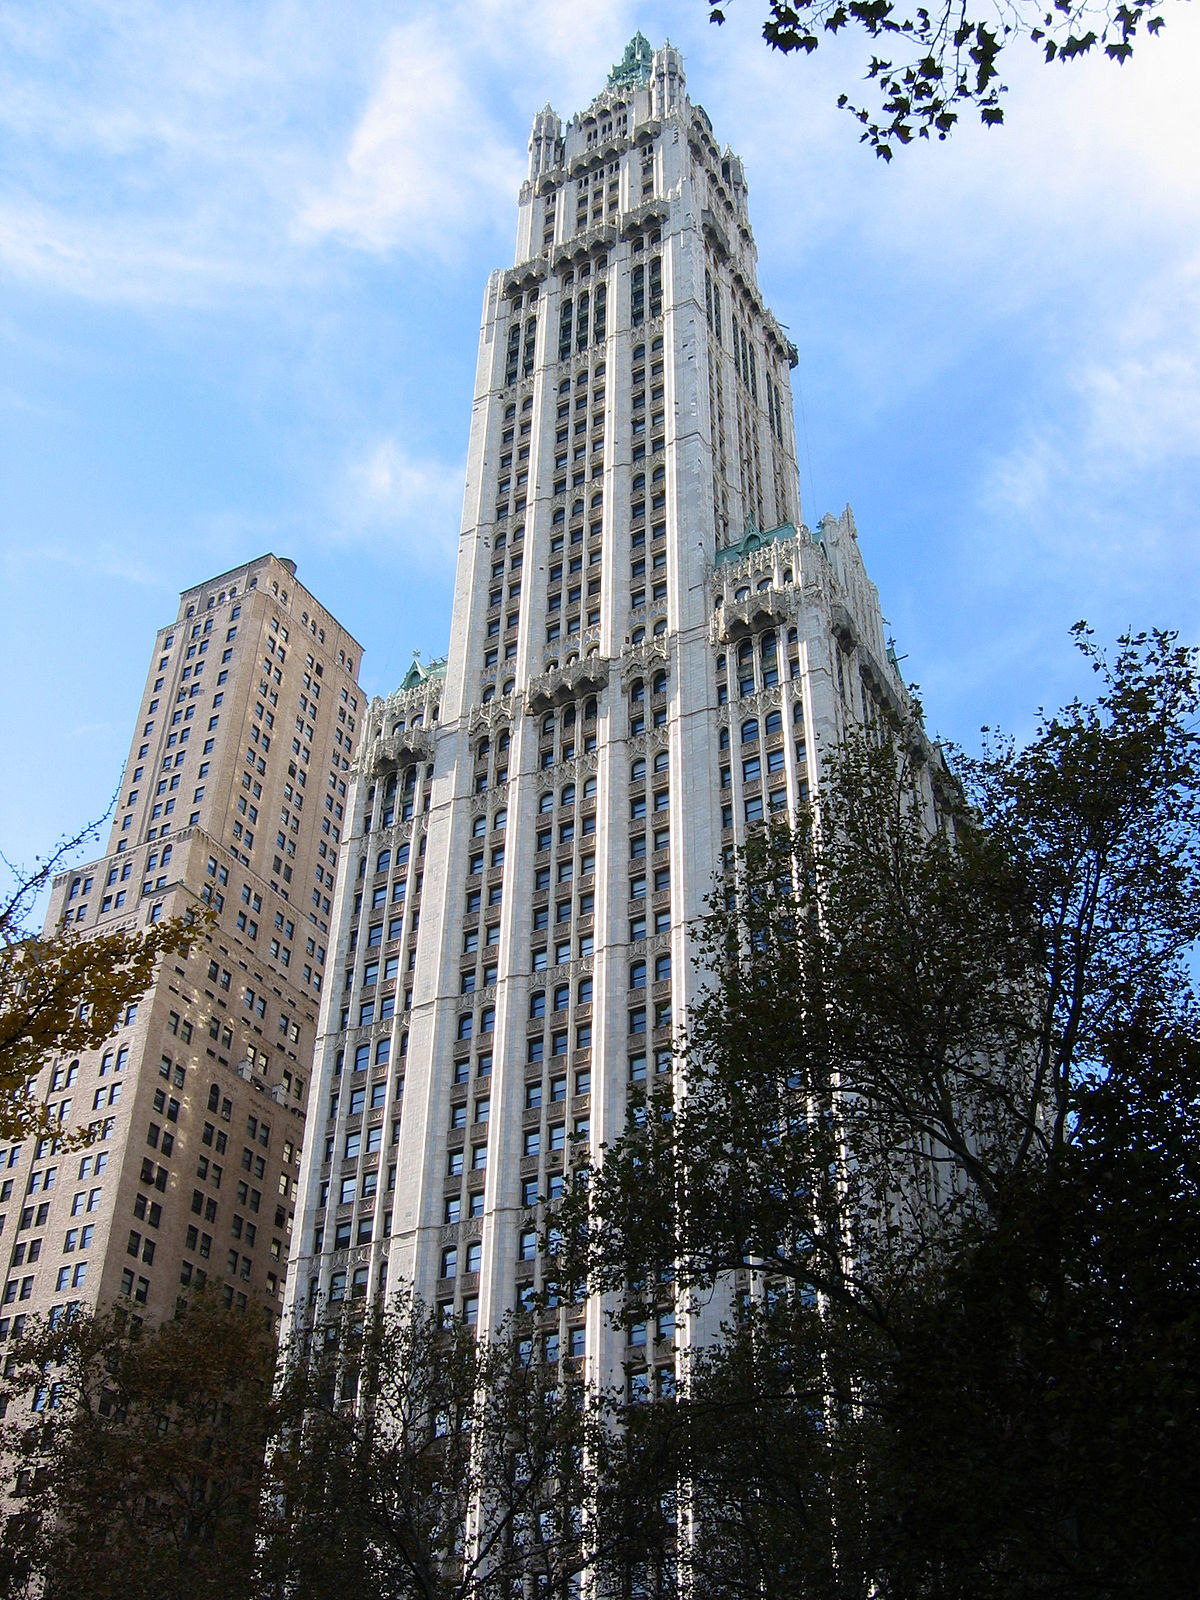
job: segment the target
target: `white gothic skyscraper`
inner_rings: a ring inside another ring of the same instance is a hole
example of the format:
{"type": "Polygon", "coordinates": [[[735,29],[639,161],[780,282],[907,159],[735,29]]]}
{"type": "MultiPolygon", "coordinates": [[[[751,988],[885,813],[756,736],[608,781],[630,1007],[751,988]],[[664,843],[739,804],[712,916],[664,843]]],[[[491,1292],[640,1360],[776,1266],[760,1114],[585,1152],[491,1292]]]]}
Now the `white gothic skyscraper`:
{"type": "MultiPolygon", "coordinates": [[[[560,1190],[574,1140],[596,1149],[622,1129],[630,1086],[674,1069],[671,1042],[697,985],[688,926],[701,914],[723,851],[771,811],[791,812],[816,781],[818,757],[847,725],[907,700],[848,511],[809,530],[801,520],[789,372],[796,353],[759,294],[743,167],[687,97],[680,53],[635,37],[594,102],[564,126],[548,106],[534,118],[513,267],[491,274],[484,302],[448,660],[413,668],[396,694],[372,704],[363,733],[335,907],[337,956],[324,997],[301,1184],[304,1216],[288,1284],[292,1305],[377,1296],[405,1282],[450,1313],[491,1327],[541,1280],[535,1240],[543,1202],[560,1190]]],[[[650,1386],[675,1369],[672,1328],[614,1331],[594,1306],[564,1308],[546,1333],[548,1358],[586,1357],[592,1378],[650,1386]]]]}

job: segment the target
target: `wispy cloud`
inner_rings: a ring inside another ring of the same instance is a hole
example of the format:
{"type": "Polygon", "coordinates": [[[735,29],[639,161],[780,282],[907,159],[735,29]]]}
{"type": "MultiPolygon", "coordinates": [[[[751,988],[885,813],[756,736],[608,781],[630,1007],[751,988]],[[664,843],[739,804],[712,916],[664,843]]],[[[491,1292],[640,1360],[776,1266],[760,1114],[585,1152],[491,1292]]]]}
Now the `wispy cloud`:
{"type": "Polygon", "coordinates": [[[468,232],[489,223],[499,226],[508,220],[524,168],[522,154],[504,138],[469,82],[466,52],[428,18],[395,29],[387,41],[379,80],[353,135],[344,163],[325,192],[311,195],[300,212],[300,227],[316,235],[333,234],[372,251],[398,248],[415,253],[448,252],[468,232]]]}
{"type": "Polygon", "coordinates": [[[1124,520],[1140,480],[1163,469],[1193,469],[1200,454],[1200,260],[1191,260],[1168,271],[1143,287],[1135,305],[1104,320],[1075,362],[1066,366],[1026,417],[1020,435],[993,462],[982,483],[981,502],[997,514],[1018,513],[1032,529],[1056,526],[1055,546],[1065,555],[1108,521],[1124,520]]]}
{"type": "Polygon", "coordinates": [[[413,456],[397,438],[378,438],[347,463],[337,538],[345,543],[369,543],[378,550],[381,543],[427,570],[452,571],[457,551],[463,492],[463,464],[413,456]]]}

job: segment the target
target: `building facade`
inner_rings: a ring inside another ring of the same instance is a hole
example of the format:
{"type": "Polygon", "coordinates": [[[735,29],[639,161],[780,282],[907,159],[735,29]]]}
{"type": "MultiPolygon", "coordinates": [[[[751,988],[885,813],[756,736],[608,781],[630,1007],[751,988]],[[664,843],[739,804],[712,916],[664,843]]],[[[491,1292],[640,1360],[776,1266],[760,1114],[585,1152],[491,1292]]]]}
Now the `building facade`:
{"type": "MultiPolygon", "coordinates": [[[[697,989],[692,933],[724,853],[764,817],[794,811],[816,781],[820,755],[846,728],[906,699],[849,514],[802,523],[789,377],[796,353],[759,293],[744,170],[687,95],[680,54],[636,37],[592,105],[564,125],[548,106],[533,120],[528,177],[520,192],[514,266],[491,275],[484,299],[449,655],[369,707],[353,779],[301,1182],[301,1235],[288,1277],[290,1308],[380,1297],[403,1282],[450,1315],[491,1327],[542,1284],[537,1232],[578,1148],[595,1151],[623,1128],[630,1090],[676,1069],[673,1042],[697,989]]],[[[704,1330],[612,1329],[597,1305],[563,1307],[543,1330],[546,1359],[582,1360],[594,1381],[646,1388],[671,1381],[677,1340],[704,1330]]]]}
{"type": "Polygon", "coordinates": [[[293,1225],[317,1020],[328,962],[334,884],[342,850],[350,775],[362,721],[358,644],[296,580],[294,564],[268,554],[183,593],[175,621],[158,630],[105,856],[55,877],[46,933],[68,927],[83,938],[137,928],[207,906],[213,918],[186,958],[166,956],[151,988],[124,1015],[105,1048],[48,1062],[36,1088],[65,1134],[91,1129],[88,1148],[66,1151],[52,1139],[0,1148],[0,1245],[7,1257],[0,1339],[19,1333],[29,1312],[58,1315],[71,1304],[126,1306],[134,1316],[163,1321],[189,1289],[216,1280],[231,1303],[259,1300],[278,1319],[293,1225]]]}

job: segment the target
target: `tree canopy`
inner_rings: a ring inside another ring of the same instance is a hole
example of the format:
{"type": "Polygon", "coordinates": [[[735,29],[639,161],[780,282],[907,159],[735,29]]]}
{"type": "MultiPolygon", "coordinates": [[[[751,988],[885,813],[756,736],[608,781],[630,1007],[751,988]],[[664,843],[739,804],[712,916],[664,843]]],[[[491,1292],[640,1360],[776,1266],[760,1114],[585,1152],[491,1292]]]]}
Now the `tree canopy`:
{"type": "Polygon", "coordinates": [[[662,1480],[686,1484],[692,1529],[688,1591],[721,1600],[743,1595],[861,1597],[1154,1595],[1184,1590],[1200,1549],[1194,1478],[1200,1438],[1200,1157],[1200,1037],[1190,961],[1200,923],[1200,687],[1197,654],[1166,632],[1125,637],[1108,657],[1081,626],[1076,640],[1098,677],[1097,696],[1041,718],[1026,747],[996,737],[944,774],[916,728],[869,734],[834,755],[818,802],[798,823],[753,834],[714,894],[700,944],[709,986],[691,1016],[676,1081],[634,1102],[628,1126],[566,1197],[559,1216],[563,1280],[608,1293],[625,1321],[670,1304],[728,1306],[721,1339],[685,1359],[681,1393],[649,1405],[633,1424],[662,1480]]]}
{"type": "Polygon", "coordinates": [[[191,1600],[249,1600],[265,1450],[274,1415],[271,1391],[277,1345],[261,1313],[226,1308],[215,1289],[194,1297],[184,1314],[156,1328],[142,1327],[121,1310],[96,1314],[83,1311],[33,1323],[5,1349],[3,1450],[5,1513],[0,1531],[0,1588],[6,1595],[83,1600],[155,1600],[170,1593],[191,1600]]]}
{"type": "Polygon", "coordinates": [[[29,873],[12,869],[13,883],[0,908],[0,1139],[61,1134],[46,1122],[44,1109],[27,1093],[30,1082],[51,1055],[101,1047],[125,1007],[146,992],[162,954],[185,950],[196,935],[188,920],[175,919],[139,930],[120,928],[99,934],[80,934],[65,925],[47,935],[35,932],[27,925],[40,895],[55,875],[95,833],[94,824],[61,844],[29,873]]]}
{"type": "MultiPolygon", "coordinates": [[[[863,127],[862,138],[885,160],[916,137],[947,139],[964,108],[975,107],[984,125],[995,126],[1004,121],[1001,55],[1023,38],[1039,49],[1047,63],[1068,63],[1097,51],[1118,64],[1129,59],[1141,34],[1153,35],[1163,28],[1162,0],[996,0],[990,5],[951,0],[929,7],[888,0],[769,0],[763,35],[770,46],[784,53],[813,53],[825,37],[859,30],[872,45],[864,76],[874,95],[863,105],[843,91],[838,101],[863,127]]],[[[707,2],[712,22],[723,23],[728,5],[707,2]]]]}

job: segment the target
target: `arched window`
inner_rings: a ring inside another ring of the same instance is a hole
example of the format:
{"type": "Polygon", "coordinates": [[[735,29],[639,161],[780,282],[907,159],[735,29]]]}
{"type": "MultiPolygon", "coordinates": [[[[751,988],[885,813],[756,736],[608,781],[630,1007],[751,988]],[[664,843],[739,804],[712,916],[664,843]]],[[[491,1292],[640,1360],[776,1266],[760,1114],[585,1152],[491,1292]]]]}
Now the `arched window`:
{"type": "Polygon", "coordinates": [[[662,750],[655,753],[653,768],[655,773],[659,773],[668,770],[669,762],[669,754],[667,750],[662,750]]]}
{"type": "Polygon", "coordinates": [[[542,733],[547,735],[553,733],[555,725],[555,716],[553,710],[544,717],[542,724],[542,733]]]}
{"type": "Polygon", "coordinates": [[[630,964],[629,975],[629,988],[644,988],[646,983],[647,967],[645,960],[637,960],[630,964]]]}
{"type": "Polygon", "coordinates": [[[563,806],[572,806],[575,801],[575,788],[574,784],[566,784],[563,789],[560,796],[560,804],[563,806]]]}
{"type": "Polygon", "coordinates": [[[538,990],[533,992],[530,997],[529,1017],[534,1018],[545,1016],[545,991],[538,990]]]}
{"type": "Polygon", "coordinates": [[[646,763],[644,759],[640,758],[632,763],[630,771],[630,782],[636,782],[644,780],[646,773],[646,763]]]}
{"type": "Polygon", "coordinates": [[[391,863],[391,851],[386,849],[379,853],[376,865],[376,873],[386,872],[389,868],[391,863]]]}
{"type": "Polygon", "coordinates": [[[645,688],[643,680],[637,678],[632,684],[630,688],[630,698],[631,702],[638,703],[643,702],[645,695],[645,688]]]}
{"type": "Polygon", "coordinates": [[[655,675],[652,684],[652,693],[655,695],[661,695],[666,693],[667,687],[667,674],[664,670],[655,675]]]}
{"type": "Polygon", "coordinates": [[[750,719],[742,723],[741,730],[741,740],[742,744],[758,742],[759,737],[759,725],[757,719],[750,719]]]}

